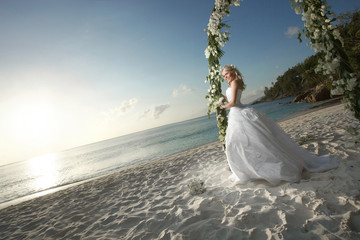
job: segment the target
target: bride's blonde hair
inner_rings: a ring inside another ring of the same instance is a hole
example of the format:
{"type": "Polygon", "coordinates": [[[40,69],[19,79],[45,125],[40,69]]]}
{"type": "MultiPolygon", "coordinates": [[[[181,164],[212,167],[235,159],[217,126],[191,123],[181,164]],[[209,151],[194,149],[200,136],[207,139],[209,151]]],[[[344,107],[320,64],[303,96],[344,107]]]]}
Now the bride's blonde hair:
{"type": "Polygon", "coordinates": [[[237,66],[230,64],[232,65],[226,65],[222,68],[221,72],[226,71],[227,71],[231,74],[229,75],[235,78],[235,81],[237,81],[241,90],[244,90],[246,86],[244,83],[242,74],[240,72],[236,67],[237,66]]]}

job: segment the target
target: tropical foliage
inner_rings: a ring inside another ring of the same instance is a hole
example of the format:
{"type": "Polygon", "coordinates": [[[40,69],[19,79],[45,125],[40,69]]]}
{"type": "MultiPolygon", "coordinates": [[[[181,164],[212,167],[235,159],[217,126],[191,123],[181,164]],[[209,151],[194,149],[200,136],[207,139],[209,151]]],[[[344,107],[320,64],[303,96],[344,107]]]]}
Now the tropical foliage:
{"type": "Polygon", "coordinates": [[[314,72],[319,72],[327,76],[332,82],[332,88],[331,93],[334,95],[343,95],[348,104],[347,107],[354,112],[356,118],[360,119],[360,92],[359,75],[356,74],[345,51],[345,43],[338,27],[334,27],[332,24],[336,19],[334,13],[330,11],[330,6],[328,5],[326,0],[291,0],[292,6],[297,14],[302,14],[302,18],[305,28],[302,33],[299,33],[299,40],[303,36],[309,39],[311,47],[316,51],[323,54],[323,58],[320,58],[317,66],[314,72]],[[333,78],[335,73],[337,80],[333,78]]]}
{"type": "Polygon", "coordinates": [[[315,70],[319,61],[323,55],[319,53],[315,55],[308,58],[302,63],[300,63],[293,67],[289,69],[282,75],[278,76],[275,83],[272,83],[271,87],[265,87],[263,101],[268,101],[277,99],[296,95],[302,92],[312,88],[320,84],[323,84],[331,86],[331,82],[328,77],[316,72],[315,70]]]}
{"type": "MultiPolygon", "coordinates": [[[[320,84],[325,84],[330,89],[334,81],[338,81],[339,79],[337,74],[331,74],[331,77],[318,72],[316,72],[317,65],[319,61],[324,61],[324,53],[318,53],[315,55],[311,56],[304,61],[289,69],[282,75],[278,77],[276,82],[270,87],[266,87],[264,91],[265,96],[262,100],[273,100],[279,98],[295,95],[312,88],[320,84]]],[[[340,15],[337,19],[338,24],[336,27],[339,31],[344,43],[343,49],[349,64],[355,76],[360,76],[360,11],[355,11],[340,15]]],[[[339,95],[343,94],[341,91],[339,95]]],[[[335,95],[336,92],[332,91],[335,95]]]]}

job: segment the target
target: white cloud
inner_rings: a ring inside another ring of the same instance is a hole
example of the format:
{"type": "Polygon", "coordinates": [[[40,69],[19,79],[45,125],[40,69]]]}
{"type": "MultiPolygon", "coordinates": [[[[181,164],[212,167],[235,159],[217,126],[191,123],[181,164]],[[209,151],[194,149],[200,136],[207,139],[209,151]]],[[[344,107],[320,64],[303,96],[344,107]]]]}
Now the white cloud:
{"type": "Polygon", "coordinates": [[[121,114],[122,113],[124,113],[134,107],[135,105],[138,101],[136,98],[131,98],[133,99],[123,101],[119,107],[114,110],[121,114]]]}
{"type": "Polygon", "coordinates": [[[165,110],[169,108],[171,106],[168,104],[163,104],[165,105],[160,105],[155,107],[153,112],[153,116],[155,119],[159,118],[160,114],[162,114],[165,110]]]}
{"type": "Polygon", "coordinates": [[[125,113],[133,108],[135,108],[134,107],[138,101],[138,99],[137,98],[133,98],[129,100],[124,100],[120,105],[120,106],[108,111],[103,113],[104,117],[105,115],[105,120],[108,121],[116,117],[125,113]]]}
{"type": "Polygon", "coordinates": [[[169,104],[163,104],[161,105],[155,106],[151,108],[145,110],[141,116],[140,115],[139,119],[149,117],[153,117],[154,119],[158,119],[161,114],[167,110],[170,106],[169,104]]]}
{"type": "Polygon", "coordinates": [[[148,117],[151,113],[151,109],[146,109],[143,113],[139,118],[140,119],[148,117]]]}
{"type": "Polygon", "coordinates": [[[295,26],[290,26],[284,34],[289,38],[291,38],[297,35],[299,30],[299,28],[295,26]]]}
{"type": "Polygon", "coordinates": [[[178,89],[174,89],[172,94],[174,98],[175,97],[176,97],[180,95],[184,95],[195,91],[195,89],[189,88],[185,85],[179,85],[181,86],[178,89]]]}

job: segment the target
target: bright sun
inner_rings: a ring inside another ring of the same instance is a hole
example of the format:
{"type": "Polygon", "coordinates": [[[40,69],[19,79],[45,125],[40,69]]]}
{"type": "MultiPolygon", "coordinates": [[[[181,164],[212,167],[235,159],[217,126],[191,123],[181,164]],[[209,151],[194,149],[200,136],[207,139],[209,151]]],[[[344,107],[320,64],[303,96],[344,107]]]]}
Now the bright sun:
{"type": "Polygon", "coordinates": [[[52,108],[50,104],[44,101],[32,101],[28,102],[24,102],[16,104],[12,107],[9,121],[8,126],[8,132],[12,137],[15,140],[33,145],[41,145],[47,142],[51,136],[55,126],[55,121],[56,121],[54,109],[52,108]]]}
{"type": "Polygon", "coordinates": [[[19,91],[19,93],[7,97],[5,101],[0,102],[0,165],[8,163],[27,159],[56,151],[62,146],[60,142],[67,129],[63,127],[67,124],[63,116],[68,116],[71,114],[65,114],[64,109],[59,98],[55,95],[43,90],[33,91],[19,91]]]}

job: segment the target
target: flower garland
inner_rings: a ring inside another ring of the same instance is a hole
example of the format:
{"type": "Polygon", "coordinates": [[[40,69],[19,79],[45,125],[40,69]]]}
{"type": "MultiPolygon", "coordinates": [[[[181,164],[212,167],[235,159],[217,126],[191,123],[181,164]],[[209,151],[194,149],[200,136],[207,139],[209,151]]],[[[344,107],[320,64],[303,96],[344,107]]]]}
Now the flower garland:
{"type": "MultiPolygon", "coordinates": [[[[354,112],[356,118],[360,120],[360,89],[359,78],[354,73],[349,63],[343,48],[344,43],[338,30],[331,24],[335,20],[334,13],[329,10],[330,8],[326,0],[290,0],[293,8],[296,14],[302,14],[302,20],[305,21],[305,29],[302,33],[305,37],[310,39],[311,46],[315,51],[324,52],[324,60],[320,61],[316,69],[326,75],[332,80],[333,78],[332,74],[337,73],[340,79],[332,82],[333,89],[331,91],[332,95],[343,95],[348,102],[347,107],[354,112]]],[[[210,113],[215,112],[217,120],[217,125],[219,129],[219,139],[225,148],[225,137],[227,125],[227,118],[225,109],[220,107],[221,102],[223,101],[221,87],[222,79],[219,60],[223,55],[221,48],[229,40],[230,34],[228,30],[222,31],[224,27],[230,30],[230,27],[222,22],[225,16],[230,14],[230,8],[232,5],[239,6],[241,0],[215,0],[214,7],[209,20],[208,27],[205,31],[208,36],[208,45],[205,51],[205,55],[208,60],[209,73],[204,83],[209,82],[210,86],[206,97],[209,101],[208,106],[208,115],[210,118],[210,113]]],[[[299,33],[299,39],[301,42],[301,33],[299,33]]]]}
{"type": "Polygon", "coordinates": [[[226,110],[220,107],[223,100],[221,84],[224,80],[221,75],[221,72],[219,60],[223,55],[221,48],[229,40],[230,34],[228,31],[222,31],[224,27],[230,30],[230,27],[222,22],[225,16],[230,14],[230,5],[240,6],[239,0],[215,0],[214,7],[209,20],[208,27],[205,31],[208,36],[208,45],[205,51],[205,55],[208,60],[209,74],[206,78],[205,83],[209,81],[210,87],[206,96],[209,101],[208,108],[208,117],[212,112],[216,112],[217,121],[217,125],[219,129],[219,139],[225,149],[225,137],[227,125],[227,119],[226,110]]]}
{"type": "Polygon", "coordinates": [[[301,34],[305,35],[306,38],[310,39],[311,48],[318,52],[322,52],[324,55],[324,60],[320,60],[316,69],[317,72],[321,72],[325,75],[329,75],[330,80],[334,80],[332,74],[337,74],[339,80],[333,81],[331,93],[333,95],[343,95],[345,99],[348,103],[347,107],[354,112],[355,117],[360,120],[360,89],[359,78],[353,72],[343,48],[344,44],[343,40],[338,29],[331,24],[335,21],[335,14],[329,10],[330,8],[326,0],[291,0],[292,7],[295,11],[296,14],[302,14],[302,19],[305,23],[304,24],[305,29],[302,33],[299,33],[299,39],[301,42],[301,34]]]}

